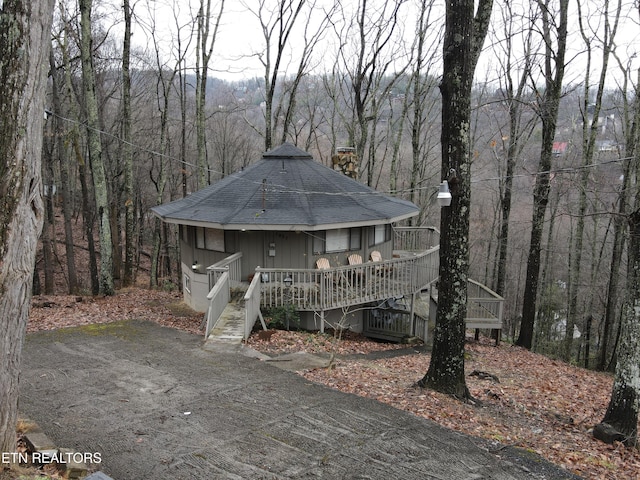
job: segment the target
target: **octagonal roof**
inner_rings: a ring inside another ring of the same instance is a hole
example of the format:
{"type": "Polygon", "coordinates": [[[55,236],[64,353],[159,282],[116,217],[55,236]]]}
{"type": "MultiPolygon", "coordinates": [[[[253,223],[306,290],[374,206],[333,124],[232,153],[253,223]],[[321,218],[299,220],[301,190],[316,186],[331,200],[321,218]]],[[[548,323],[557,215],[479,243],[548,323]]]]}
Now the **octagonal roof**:
{"type": "Polygon", "coordinates": [[[417,215],[420,209],[413,203],[381,193],[341,173],[316,162],[310,154],[288,143],[265,153],[260,161],[184,198],[152,208],[153,213],[165,222],[231,230],[316,230],[392,223],[417,215]]]}

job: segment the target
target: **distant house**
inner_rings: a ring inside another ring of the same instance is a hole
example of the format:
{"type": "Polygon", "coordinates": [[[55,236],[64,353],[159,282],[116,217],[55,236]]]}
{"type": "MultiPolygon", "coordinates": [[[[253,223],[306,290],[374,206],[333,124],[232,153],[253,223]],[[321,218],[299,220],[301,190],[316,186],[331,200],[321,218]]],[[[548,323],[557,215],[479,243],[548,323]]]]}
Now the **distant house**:
{"type": "Polygon", "coordinates": [[[568,146],[568,142],[561,142],[557,141],[559,142],[553,142],[552,152],[554,156],[562,156],[566,153],[568,146]]]}
{"type": "Polygon", "coordinates": [[[596,149],[597,151],[602,152],[616,152],[618,148],[618,144],[615,142],[611,140],[597,140],[595,143],[596,149]]]}

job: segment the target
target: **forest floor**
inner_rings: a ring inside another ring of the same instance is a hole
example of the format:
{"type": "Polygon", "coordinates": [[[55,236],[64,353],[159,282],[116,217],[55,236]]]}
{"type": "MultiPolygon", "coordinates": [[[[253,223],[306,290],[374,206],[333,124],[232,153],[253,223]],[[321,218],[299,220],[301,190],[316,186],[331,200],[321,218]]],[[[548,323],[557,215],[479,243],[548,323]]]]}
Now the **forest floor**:
{"type": "MultiPolygon", "coordinates": [[[[251,336],[247,346],[271,356],[293,352],[304,352],[322,355],[336,354],[333,367],[297,372],[309,380],[346,392],[374,399],[429,419],[454,430],[534,452],[580,476],[591,479],[640,478],[640,453],[621,444],[607,445],[591,437],[592,428],[604,417],[612,385],[611,375],[578,368],[505,343],[495,347],[492,340],[483,338],[478,341],[468,338],[465,363],[467,385],[476,402],[464,403],[433,391],[416,387],[415,383],[423,377],[429,365],[430,355],[423,349],[373,341],[351,332],[339,341],[329,334],[277,331],[267,341],[251,336]],[[384,351],[404,348],[402,356],[384,355],[384,351]]],[[[202,334],[202,314],[195,313],[182,303],[180,294],[137,287],[119,290],[114,297],[52,296],[33,297],[28,332],[80,325],[134,319],[148,320],[196,334],[202,334]]]]}

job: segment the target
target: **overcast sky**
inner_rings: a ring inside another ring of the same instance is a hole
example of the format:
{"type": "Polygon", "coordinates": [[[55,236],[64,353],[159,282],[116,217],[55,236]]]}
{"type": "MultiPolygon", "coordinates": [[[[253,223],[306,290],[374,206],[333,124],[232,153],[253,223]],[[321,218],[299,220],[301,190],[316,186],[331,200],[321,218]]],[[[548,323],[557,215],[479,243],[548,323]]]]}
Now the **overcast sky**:
{"type": "MultiPolygon", "coordinates": [[[[264,40],[257,17],[249,11],[245,4],[251,6],[257,4],[257,0],[227,0],[218,37],[211,62],[212,76],[233,80],[263,76],[264,70],[256,54],[265,50],[264,40]]],[[[178,30],[175,18],[183,25],[180,35],[185,43],[189,34],[188,27],[192,14],[189,10],[189,3],[193,4],[192,10],[200,3],[196,0],[142,0],[136,4],[136,11],[140,16],[150,8],[155,8],[156,28],[163,31],[161,44],[168,67],[172,67],[170,59],[175,53],[178,30]]],[[[618,54],[625,65],[634,56],[639,44],[640,29],[637,19],[637,12],[628,1],[623,7],[623,15],[617,36],[618,54]]],[[[584,78],[585,55],[579,53],[585,48],[579,32],[576,2],[571,2],[572,14],[569,24],[572,37],[567,58],[570,63],[565,77],[567,82],[579,82],[584,78]]],[[[485,43],[485,47],[476,75],[478,79],[496,77],[499,66],[494,47],[500,41],[491,36],[485,43]]],[[[586,28],[602,33],[604,18],[602,12],[603,4],[602,0],[587,0],[583,8],[586,28]]],[[[336,35],[326,32],[322,47],[316,53],[317,71],[328,70],[335,61],[336,35]]],[[[400,15],[401,36],[409,43],[414,37],[417,0],[410,0],[403,5],[400,15]]],[[[443,0],[436,0],[433,16],[435,21],[432,32],[435,36],[443,24],[443,0]]],[[[139,46],[150,49],[152,45],[145,31],[139,27],[135,30],[134,38],[139,46]]],[[[502,0],[494,2],[494,31],[501,32],[500,24],[502,0]]],[[[332,0],[317,0],[314,18],[321,18],[321,6],[330,4],[332,0]]],[[[526,14],[530,4],[529,0],[520,0],[524,6],[514,11],[526,14]]],[[[301,41],[294,42],[289,53],[295,59],[301,41]]],[[[620,71],[613,57],[609,69],[611,73],[620,71]]],[[[600,51],[595,51],[593,61],[599,63],[600,51]]],[[[431,44],[440,55],[441,46],[435,42],[431,44]]],[[[370,0],[369,4],[382,4],[385,0],[370,0]]],[[[348,7],[355,8],[357,2],[345,2],[348,7]]],[[[189,57],[195,65],[195,53],[189,57]]],[[[215,4],[211,11],[217,12],[215,4]]],[[[266,0],[274,4],[277,0],[266,0]]],[[[512,0],[512,6],[518,2],[512,0]]],[[[294,38],[300,38],[299,33],[294,38]]]]}

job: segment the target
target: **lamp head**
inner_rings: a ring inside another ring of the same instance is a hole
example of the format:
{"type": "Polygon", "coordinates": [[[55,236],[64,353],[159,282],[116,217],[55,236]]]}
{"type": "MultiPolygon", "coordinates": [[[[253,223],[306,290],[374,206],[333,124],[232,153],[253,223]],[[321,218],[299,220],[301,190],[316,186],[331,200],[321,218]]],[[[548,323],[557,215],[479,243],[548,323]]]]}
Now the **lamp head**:
{"type": "Polygon", "coordinates": [[[452,200],[452,196],[449,188],[447,180],[445,180],[439,185],[439,190],[437,196],[438,203],[442,207],[450,206],[452,200]]]}

